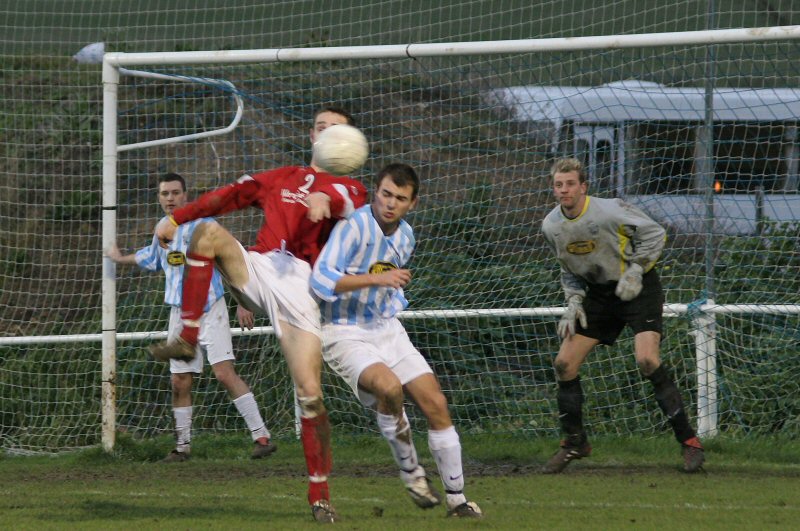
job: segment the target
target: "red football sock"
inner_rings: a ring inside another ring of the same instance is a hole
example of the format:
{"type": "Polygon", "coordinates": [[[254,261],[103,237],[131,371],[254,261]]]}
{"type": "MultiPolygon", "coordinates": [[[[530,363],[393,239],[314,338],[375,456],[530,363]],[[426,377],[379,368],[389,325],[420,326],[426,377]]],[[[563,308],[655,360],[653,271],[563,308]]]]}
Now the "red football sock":
{"type": "Polygon", "coordinates": [[[182,290],[182,300],[181,317],[183,321],[183,329],[180,335],[186,342],[192,345],[196,345],[198,341],[199,321],[203,314],[208,297],[209,289],[214,269],[214,259],[192,253],[187,253],[182,290]]]}
{"type": "Polygon", "coordinates": [[[301,436],[309,477],[308,502],[312,504],[321,499],[330,500],[329,489],[327,480],[332,468],[331,435],[330,425],[327,413],[323,413],[313,418],[301,417],[301,436]]]}

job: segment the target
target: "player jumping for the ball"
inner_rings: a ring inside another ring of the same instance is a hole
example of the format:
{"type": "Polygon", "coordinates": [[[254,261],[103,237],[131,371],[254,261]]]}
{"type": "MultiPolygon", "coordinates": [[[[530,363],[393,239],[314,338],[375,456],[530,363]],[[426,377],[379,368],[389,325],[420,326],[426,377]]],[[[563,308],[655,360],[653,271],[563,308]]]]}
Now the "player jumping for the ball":
{"type": "Polygon", "coordinates": [[[434,490],[418,460],[409,422],[404,409],[404,394],[408,394],[423,412],[429,424],[428,443],[446,491],[447,514],[452,517],[475,518],[482,516],[478,505],[467,500],[463,492],[464,484],[460,440],[450,416],[446,399],[427,361],[413,345],[396,315],[408,305],[402,289],[411,279],[411,272],[405,268],[416,245],[412,227],[402,218],[417,204],[419,180],[414,170],[406,164],[389,164],[377,175],[372,203],[359,209],[350,217],[337,225],[314,268],[310,286],[321,299],[323,326],[323,356],[329,366],[346,381],[363,404],[377,409],[378,427],[390,446],[402,479],[411,498],[419,507],[428,508],[441,504],[441,495],[434,490]]]}
{"type": "MultiPolygon", "coordinates": [[[[151,350],[157,359],[193,357],[198,335],[199,321],[214,265],[222,273],[234,297],[247,309],[269,315],[293,380],[301,413],[301,437],[309,475],[308,497],[314,519],[320,522],[334,522],[336,514],[329,500],[328,477],[332,467],[329,418],[322,399],[321,370],[320,313],[309,287],[311,268],[337,220],[348,215],[366,202],[366,190],[362,184],[348,177],[333,177],[318,166],[313,156],[309,167],[286,167],[240,178],[237,182],[205,194],[192,203],[174,211],[172,216],[157,227],[156,235],[165,244],[173,239],[177,226],[194,219],[221,214],[250,207],[263,209],[264,221],[254,245],[247,250],[220,224],[204,224],[197,228],[187,255],[187,273],[183,288],[182,318],[184,327],[179,340],[152,345],[151,350]]],[[[343,109],[328,107],[316,112],[310,135],[312,144],[320,132],[334,124],[353,124],[353,118],[343,109]]]]}
{"type": "Polygon", "coordinates": [[[685,472],[697,472],[704,462],[704,449],[688,421],[679,391],[667,368],[660,360],[659,348],[662,332],[663,292],[655,266],[665,244],[665,230],[641,211],[619,199],[606,199],[587,196],[588,184],[583,166],[577,159],[568,158],[557,160],[551,169],[553,190],[559,204],[543,221],[542,232],[554,251],[561,266],[561,281],[568,309],[558,324],[558,332],[563,341],[554,362],[558,387],[557,400],[562,431],[565,437],[559,450],[544,466],[544,473],[560,473],[571,461],[589,456],[591,449],[582,421],[583,394],[579,374],[580,367],[592,349],[600,343],[612,345],[625,326],[630,326],[634,333],[635,359],[640,371],[653,385],[657,402],[667,418],[682,449],[685,472]]]}

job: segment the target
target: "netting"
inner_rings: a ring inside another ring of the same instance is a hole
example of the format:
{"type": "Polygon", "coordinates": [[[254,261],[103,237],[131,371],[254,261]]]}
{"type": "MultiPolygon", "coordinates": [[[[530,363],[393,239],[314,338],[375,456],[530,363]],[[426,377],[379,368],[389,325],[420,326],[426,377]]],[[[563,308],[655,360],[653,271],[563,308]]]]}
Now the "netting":
{"type": "Polygon", "coordinates": [[[32,0],[24,3],[6,3],[0,11],[0,49],[9,54],[20,55],[29,53],[56,56],[70,55],[89,42],[104,41],[114,51],[163,51],[243,49],[285,47],[398,44],[428,42],[476,41],[703,30],[711,28],[733,28],[797,25],[800,10],[793,0],[761,0],[749,2],[694,0],[611,0],[600,3],[589,0],[442,0],[432,3],[404,0],[339,0],[335,4],[309,0],[282,1],[227,0],[223,5],[213,0],[132,0],[123,4],[113,0],[32,0]],[[66,54],[65,45],[76,48],[66,54]]]}
{"type": "MultiPolygon", "coordinates": [[[[590,63],[623,79],[659,79],[687,99],[698,78],[676,78],[672,66],[703,61],[704,47],[672,50],[534,55],[481,59],[474,57],[305,64],[230,66],[177,69],[181,75],[220,78],[233,82],[246,104],[245,118],[232,137],[122,155],[120,166],[121,199],[120,227],[150,219],[129,193],[149,198],[152,176],[172,169],[191,176],[196,189],[216,187],[229,176],[308,160],[308,119],[318,102],[339,102],[353,110],[372,143],[372,158],[360,177],[366,181],[386,162],[403,159],[419,169],[424,185],[420,206],[410,219],[421,241],[412,266],[417,276],[408,290],[413,310],[534,308],[561,305],[556,267],[538,232],[539,222],[552,207],[546,167],[555,154],[581,150],[574,130],[581,127],[621,129],[630,136],[626,161],[633,169],[621,169],[622,160],[610,158],[606,169],[596,160],[593,194],[629,196],[670,228],[670,243],[661,265],[669,302],[690,303],[702,298],[709,278],[717,280],[715,298],[718,303],[794,304],[797,264],[781,245],[794,229],[776,224],[765,213],[763,235],[752,235],[757,221],[742,209],[720,208],[716,225],[715,270],[706,270],[704,218],[667,205],[703,199],[693,168],[694,147],[663,154],[658,148],[676,137],[695,146],[700,119],[696,114],[680,115],[681,104],[650,110],[660,116],[631,123],[632,107],[621,122],[601,125],[564,116],[557,141],[535,134],[536,122],[512,113],[526,102],[522,96],[498,108],[496,87],[519,86],[558,67],[563,76],[552,85],[579,87],[585,83],[576,65],[590,63]],[[691,184],[658,194],[651,188],[663,179],[668,164],[684,169],[677,174],[691,184]],[[763,263],[785,262],[787,274],[777,286],[763,263]],[[770,251],[758,244],[765,239],[781,250],[770,251]],[[733,279],[753,284],[744,291],[733,279]],[[603,184],[626,177],[619,187],[603,184]],[[762,281],[752,267],[765,273],[762,281]]],[[[432,362],[451,400],[454,417],[468,430],[553,432],[556,428],[551,360],[558,348],[551,318],[501,316],[411,320],[406,323],[413,340],[432,362]]],[[[132,143],[224,126],[234,111],[230,96],[212,86],[195,89],[127,79],[121,99],[121,143],[132,143]]],[[[787,152],[786,134],[759,135],[762,129],[783,131],[793,126],[791,118],[760,116],[755,120],[735,118],[716,127],[719,177],[742,185],[718,194],[718,201],[753,200],[752,188],[765,186],[772,202],[792,202],[790,157],[760,160],[753,153],[787,152]],[[756,129],[756,134],[731,135],[738,129],[756,129]]],[[[630,335],[615,348],[598,350],[585,369],[589,419],[593,433],[661,432],[665,422],[633,363],[630,335]]],[[[663,351],[686,394],[689,410],[695,411],[696,355],[688,316],[671,321],[663,351]]],[[[757,356],[755,351],[743,355],[751,341],[735,318],[721,319],[719,360],[732,358],[721,370],[728,390],[742,378],[740,360],[757,356]]],[[[371,420],[340,382],[328,377],[326,392],[336,425],[345,432],[370,428],[371,420]]],[[[719,397],[732,402],[719,421],[725,430],[765,430],[762,404],[748,406],[747,391],[719,397]]],[[[757,60],[764,67],[764,53],[791,57],[795,43],[743,47],[737,44],[724,50],[740,59],[717,68],[721,73],[757,60]]],[[[763,326],[754,325],[764,316],[743,316],[761,335],[794,329],[796,316],[770,316],[763,326]]],[[[258,226],[260,212],[242,218],[222,221],[248,242],[253,234],[238,227],[258,226]]],[[[784,333],[763,353],[792,349],[792,340],[784,333]]],[[[660,86],[623,83],[615,88],[631,95],[660,86]]],[[[792,108],[800,104],[800,93],[790,92],[781,106],[792,108]]],[[[779,88],[783,67],[776,62],[770,84],[779,88]]],[[[134,282],[124,297],[141,300],[139,282],[134,282]]],[[[132,314],[142,316],[153,304],[131,305],[132,314]]],[[[271,411],[272,392],[264,390],[262,402],[271,411]]],[[[592,112],[614,112],[615,100],[592,112]]],[[[780,220],[793,226],[793,209],[780,220]]],[[[770,396],[787,383],[775,380],[770,396]]],[[[587,101],[589,91],[577,91],[587,101]]]]}
{"type": "MultiPolygon", "coordinates": [[[[553,157],[568,153],[585,158],[593,173],[592,194],[629,197],[669,227],[669,243],[660,265],[669,303],[698,304],[712,285],[716,303],[798,304],[797,207],[798,170],[796,41],[715,46],[715,95],[728,88],[739,99],[714,127],[714,234],[706,233],[704,182],[696,163],[702,151],[705,46],[493,56],[190,67],[136,67],[173,74],[230,80],[245,102],[245,119],[232,135],[120,154],[117,242],[126,252],[147,244],[160,211],[154,194],[157,175],[171,170],[187,175],[193,195],[224,184],[246,172],[307,161],[309,116],[320,103],[336,103],[350,108],[372,143],[372,157],[359,177],[365,179],[387,161],[414,164],[424,179],[420,206],[410,219],[420,240],[408,294],[412,310],[537,308],[561,305],[557,268],[538,231],[541,220],[553,206],[546,173],[553,157]]],[[[67,57],[88,41],[105,40],[109,49],[130,51],[443,41],[695,29],[705,27],[704,3],[686,2],[633,11],[628,1],[592,7],[578,1],[529,4],[472,2],[446,3],[410,14],[398,14],[398,2],[381,2],[379,13],[360,4],[328,12],[325,25],[305,10],[307,2],[286,3],[262,17],[258,6],[171,11],[182,22],[174,22],[147,2],[138,2],[124,28],[111,2],[61,2],[75,13],[66,16],[56,4],[36,1],[38,16],[6,10],[0,51],[10,59],[0,69],[0,164],[6,177],[0,185],[0,337],[93,334],[100,332],[101,88],[97,66],[75,64],[67,57]],[[412,16],[435,22],[415,25],[412,16]]],[[[553,318],[509,316],[406,319],[406,327],[439,376],[460,432],[520,432],[556,438],[557,426],[552,359],[558,348],[553,318]]],[[[16,451],[55,451],[100,444],[100,343],[86,342],[0,344],[0,447],[16,451]]],[[[797,316],[749,313],[717,316],[719,430],[737,434],[798,433],[797,316]]],[[[121,144],[223,127],[236,109],[229,91],[210,84],[154,81],[125,76],[120,87],[119,123],[121,144]]],[[[660,434],[668,429],[633,361],[631,337],[626,334],[615,347],[595,350],[583,370],[590,433],[660,434]]],[[[142,437],[171,431],[169,376],[138,340],[119,343],[117,381],[118,428],[142,437]]],[[[295,430],[291,385],[272,336],[235,338],[238,371],[252,387],[272,433],[287,435],[295,430]]],[[[167,320],[162,277],[118,267],[118,332],[163,331],[167,320]]],[[[667,318],[663,357],[673,368],[693,421],[697,422],[697,365],[691,315],[667,318]]],[[[244,423],[209,370],[195,385],[195,432],[245,432],[244,423]]],[[[325,373],[325,391],[338,434],[372,429],[373,421],[337,379],[325,373]]],[[[791,23],[798,16],[788,3],[772,1],[770,10],[733,8],[717,17],[719,27],[791,23]]],[[[247,243],[262,220],[250,213],[223,217],[222,223],[247,243]]]]}

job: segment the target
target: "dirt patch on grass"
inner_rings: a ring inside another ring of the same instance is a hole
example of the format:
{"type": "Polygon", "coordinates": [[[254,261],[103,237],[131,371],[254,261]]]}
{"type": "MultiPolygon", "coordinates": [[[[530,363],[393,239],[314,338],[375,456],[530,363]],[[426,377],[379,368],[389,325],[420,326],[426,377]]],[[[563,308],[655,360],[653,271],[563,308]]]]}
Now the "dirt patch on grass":
{"type": "MultiPolygon", "coordinates": [[[[123,482],[139,482],[157,473],[161,478],[168,476],[177,480],[220,482],[249,478],[283,477],[301,480],[307,473],[303,464],[272,461],[210,461],[197,459],[186,463],[112,463],[93,466],[85,464],[55,468],[48,464],[30,466],[4,470],[3,476],[8,482],[40,481],[88,483],[108,481],[123,482]]],[[[654,473],[667,475],[682,474],[678,463],[671,465],[630,466],[601,464],[589,465],[582,463],[569,469],[564,475],[579,477],[612,477],[645,475],[654,473]]],[[[464,464],[466,477],[509,477],[539,475],[542,463],[473,463],[464,464]]],[[[746,466],[717,466],[708,471],[701,471],[698,475],[703,475],[763,478],[767,477],[800,478],[800,470],[793,468],[784,469],[746,466]]],[[[333,477],[369,478],[374,477],[397,477],[397,467],[392,464],[381,463],[377,464],[344,464],[335,466],[333,477]]],[[[434,463],[427,463],[429,473],[436,475],[434,463]]]]}

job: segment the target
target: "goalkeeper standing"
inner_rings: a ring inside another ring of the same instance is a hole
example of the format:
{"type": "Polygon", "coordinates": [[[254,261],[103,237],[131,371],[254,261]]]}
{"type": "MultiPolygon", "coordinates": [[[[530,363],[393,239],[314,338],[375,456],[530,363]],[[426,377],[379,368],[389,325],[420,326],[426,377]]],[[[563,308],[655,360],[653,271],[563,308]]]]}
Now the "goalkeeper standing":
{"type": "Polygon", "coordinates": [[[642,375],[652,382],[657,402],[667,418],[682,449],[684,471],[697,472],[705,461],[703,448],[688,420],[680,394],[666,366],[661,363],[659,349],[662,332],[663,292],[655,266],[665,243],[665,230],[641,211],[619,199],[605,199],[587,196],[588,184],[583,166],[577,159],[565,158],[556,161],[550,170],[554,193],[559,204],[543,221],[542,232],[554,251],[561,266],[561,282],[568,308],[558,324],[558,334],[563,340],[554,362],[558,387],[557,400],[562,431],[565,437],[560,448],[544,466],[544,473],[560,473],[571,461],[590,456],[591,449],[582,421],[583,394],[579,374],[580,367],[593,348],[599,344],[612,345],[626,325],[633,329],[636,362],[642,375]]]}
{"type": "MultiPolygon", "coordinates": [[[[169,462],[180,462],[189,459],[191,447],[192,404],[191,390],[193,382],[193,375],[202,373],[204,353],[207,357],[216,378],[225,387],[238,411],[245,420],[254,442],[254,447],[251,456],[255,459],[267,456],[276,450],[253,395],[248,386],[235,371],[230,326],[227,309],[223,296],[224,291],[219,273],[214,269],[212,282],[207,290],[201,319],[205,324],[205,330],[196,347],[197,355],[190,361],[170,359],[173,413],[175,422],[176,448],[162,461],[169,462]]],[[[168,249],[162,249],[155,237],[150,245],[128,255],[122,255],[116,245],[112,246],[107,254],[114,263],[134,265],[151,272],[163,271],[165,275],[165,303],[171,307],[168,335],[174,339],[180,331],[181,289],[186,251],[194,230],[200,223],[215,223],[213,219],[203,218],[184,226],[180,234],[170,245],[168,249]]],[[[159,178],[158,189],[159,204],[167,216],[187,202],[186,182],[182,176],[174,173],[168,173],[159,178]]],[[[250,318],[243,309],[239,312],[240,320],[250,318]]]]}

